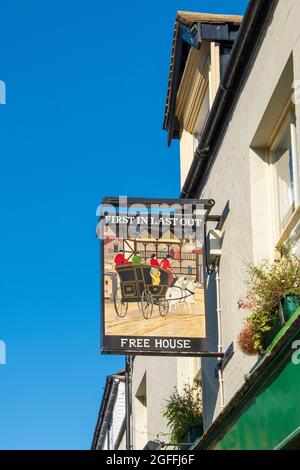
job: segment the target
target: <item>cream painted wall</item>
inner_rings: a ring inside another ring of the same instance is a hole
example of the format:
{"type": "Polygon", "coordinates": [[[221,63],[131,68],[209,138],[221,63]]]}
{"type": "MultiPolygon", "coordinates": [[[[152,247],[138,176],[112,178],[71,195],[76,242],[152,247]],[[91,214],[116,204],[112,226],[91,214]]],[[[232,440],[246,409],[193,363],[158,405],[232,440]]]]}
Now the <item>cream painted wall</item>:
{"type": "Polygon", "coordinates": [[[187,62],[179,91],[177,97],[177,111],[180,112],[179,121],[182,128],[180,139],[180,162],[181,188],[182,188],[193,160],[196,148],[196,142],[200,139],[209,111],[211,108],[220,83],[220,54],[219,45],[214,42],[204,42],[199,50],[192,49],[187,62]],[[189,73],[193,63],[197,64],[194,73],[189,73]]]}
{"type": "Polygon", "coordinates": [[[133,436],[133,449],[142,449],[149,440],[159,439],[165,442],[170,442],[170,431],[167,426],[167,422],[163,416],[163,410],[167,399],[177,385],[179,391],[181,391],[184,385],[188,383],[193,384],[193,379],[199,370],[200,360],[193,358],[148,357],[143,356],[141,357],[136,357],[133,364],[132,385],[132,392],[133,404],[132,408],[133,436]],[[143,379],[146,373],[147,393],[147,404],[146,411],[136,397],[137,392],[143,379]]]}
{"type": "Polygon", "coordinates": [[[183,130],[181,135],[180,142],[180,157],[181,155],[180,161],[181,169],[180,167],[181,187],[182,187],[186,178],[191,164],[193,159],[194,153],[194,135],[184,130],[183,130]]]}
{"type": "Polygon", "coordinates": [[[214,42],[210,42],[210,57],[209,80],[209,92],[210,108],[211,108],[217,92],[220,82],[220,45],[214,42]]]}
{"type": "MultiPolygon", "coordinates": [[[[202,193],[202,197],[215,199],[214,213],[221,213],[229,199],[231,210],[224,227],[225,231],[220,268],[221,285],[222,337],[223,348],[225,351],[231,342],[235,342],[235,353],[224,372],[224,392],[226,405],[238,389],[243,385],[245,376],[255,364],[256,359],[244,356],[236,347],[236,338],[243,325],[243,313],[237,309],[237,300],[245,293],[246,263],[251,260],[258,261],[264,258],[273,258],[275,242],[272,226],[273,218],[270,179],[270,168],[264,157],[264,152],[251,149],[251,143],[289,57],[293,53],[295,78],[300,80],[300,30],[299,26],[300,4],[299,0],[279,0],[272,22],[267,32],[246,83],[243,88],[227,131],[202,193]]],[[[205,427],[209,426],[211,422],[220,413],[220,394],[214,371],[216,363],[213,359],[202,359],[205,414],[205,427]]],[[[208,334],[211,338],[212,349],[217,346],[216,329],[214,276],[208,278],[208,292],[206,303],[208,317],[208,334]]],[[[299,155],[300,111],[297,103],[296,108],[297,119],[298,151],[299,155]]]]}

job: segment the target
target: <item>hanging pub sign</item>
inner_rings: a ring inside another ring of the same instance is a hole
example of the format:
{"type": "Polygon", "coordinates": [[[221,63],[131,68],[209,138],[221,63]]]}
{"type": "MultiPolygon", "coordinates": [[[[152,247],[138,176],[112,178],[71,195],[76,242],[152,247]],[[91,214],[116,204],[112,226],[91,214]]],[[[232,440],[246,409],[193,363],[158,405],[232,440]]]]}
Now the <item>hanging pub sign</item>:
{"type": "Polygon", "coordinates": [[[208,351],[208,340],[206,336],[204,301],[204,272],[203,267],[204,221],[215,201],[207,200],[114,198],[110,197],[103,200],[97,211],[98,216],[97,235],[101,242],[100,268],[101,280],[101,352],[114,354],[179,355],[205,355],[208,351]]]}

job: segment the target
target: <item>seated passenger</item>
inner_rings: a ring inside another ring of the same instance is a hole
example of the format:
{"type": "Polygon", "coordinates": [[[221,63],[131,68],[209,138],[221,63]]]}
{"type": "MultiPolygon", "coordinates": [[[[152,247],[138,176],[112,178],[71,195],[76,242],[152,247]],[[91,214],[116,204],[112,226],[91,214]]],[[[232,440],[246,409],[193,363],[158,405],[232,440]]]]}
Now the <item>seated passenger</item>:
{"type": "Polygon", "coordinates": [[[153,286],[157,286],[160,285],[160,277],[161,275],[160,270],[154,267],[152,269],[151,267],[150,273],[152,280],[152,284],[153,286]]]}
{"type": "Polygon", "coordinates": [[[128,263],[128,261],[125,257],[124,252],[124,250],[119,250],[118,254],[116,256],[114,261],[116,265],[119,265],[128,263]]]}
{"type": "Polygon", "coordinates": [[[157,267],[159,266],[159,262],[157,260],[156,254],[152,254],[151,256],[150,265],[153,266],[157,266],[157,267]]]}
{"type": "Polygon", "coordinates": [[[167,271],[168,271],[168,284],[171,285],[173,284],[174,278],[170,261],[171,257],[172,256],[168,255],[161,261],[160,266],[167,271]]]}
{"type": "Polygon", "coordinates": [[[142,264],[142,260],[141,256],[139,252],[136,252],[132,259],[132,264],[138,266],[136,265],[140,265],[142,264]]]}

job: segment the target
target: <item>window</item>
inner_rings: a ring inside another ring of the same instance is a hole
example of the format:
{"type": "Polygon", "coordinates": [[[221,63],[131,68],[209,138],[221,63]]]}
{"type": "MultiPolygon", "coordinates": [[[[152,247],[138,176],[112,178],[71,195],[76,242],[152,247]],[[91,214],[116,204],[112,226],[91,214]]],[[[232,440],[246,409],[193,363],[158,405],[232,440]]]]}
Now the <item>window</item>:
{"type": "Polygon", "coordinates": [[[148,440],[147,414],[147,384],[146,371],[143,377],[136,392],[134,402],[134,417],[135,439],[135,448],[144,448],[148,440]]]}
{"type": "Polygon", "coordinates": [[[275,212],[276,237],[279,238],[287,226],[299,202],[298,167],[298,163],[296,147],[296,133],[294,112],[291,109],[283,120],[281,125],[274,138],[270,149],[273,178],[274,206],[275,212]]]}
{"type": "Polygon", "coordinates": [[[300,260],[300,221],[299,221],[294,228],[291,233],[290,238],[291,243],[292,243],[294,253],[300,260]]]}

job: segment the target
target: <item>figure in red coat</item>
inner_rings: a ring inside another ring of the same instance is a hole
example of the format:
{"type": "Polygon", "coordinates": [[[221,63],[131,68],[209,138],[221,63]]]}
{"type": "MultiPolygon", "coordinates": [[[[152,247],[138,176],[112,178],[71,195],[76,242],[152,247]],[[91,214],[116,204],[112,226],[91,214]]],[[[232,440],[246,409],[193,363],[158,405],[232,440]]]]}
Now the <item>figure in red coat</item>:
{"type": "Polygon", "coordinates": [[[116,265],[119,265],[128,263],[128,261],[125,257],[124,252],[123,250],[119,250],[118,254],[115,256],[115,260],[114,260],[116,265]]]}
{"type": "Polygon", "coordinates": [[[171,257],[172,256],[168,255],[163,259],[161,260],[160,266],[167,271],[168,271],[169,275],[168,276],[168,284],[170,285],[173,283],[174,279],[174,277],[172,271],[172,267],[170,261],[171,257]]]}
{"type": "Polygon", "coordinates": [[[151,256],[150,265],[155,267],[159,267],[160,266],[159,263],[156,258],[156,254],[152,254],[151,256]]]}

